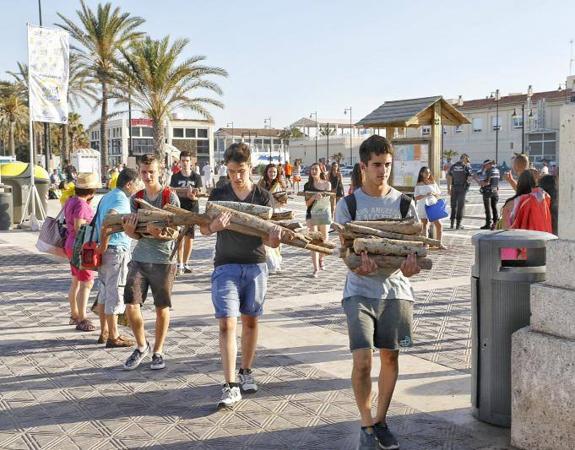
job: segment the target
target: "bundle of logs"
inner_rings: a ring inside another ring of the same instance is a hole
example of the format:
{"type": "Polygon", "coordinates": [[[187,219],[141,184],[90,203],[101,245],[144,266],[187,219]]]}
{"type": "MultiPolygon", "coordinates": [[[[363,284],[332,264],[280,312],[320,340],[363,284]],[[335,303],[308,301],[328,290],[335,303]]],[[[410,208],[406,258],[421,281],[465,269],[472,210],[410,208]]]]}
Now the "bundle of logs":
{"type": "MultiPolygon", "coordinates": [[[[293,216],[292,211],[274,215],[273,208],[246,203],[236,202],[212,201],[207,203],[205,214],[194,213],[172,205],[165,205],[163,209],[157,208],[140,199],[136,199],[140,206],[137,213],[138,221],[136,231],[143,236],[149,236],[147,231],[149,223],[159,228],[173,228],[197,225],[208,225],[221,213],[226,212],[230,213],[230,222],[227,229],[241,233],[245,235],[266,238],[274,226],[279,226],[281,230],[281,243],[292,246],[306,249],[328,255],[332,254],[336,245],[328,241],[324,241],[321,233],[293,231],[300,228],[298,223],[296,228],[292,220],[293,216]]],[[[111,214],[106,217],[103,224],[107,229],[107,233],[113,233],[122,230],[123,214],[111,214]]]]}
{"type": "Polygon", "coordinates": [[[342,238],[342,244],[340,256],[351,270],[357,269],[361,264],[361,253],[365,252],[376,262],[380,273],[388,274],[400,268],[408,255],[413,254],[417,255],[418,265],[425,270],[432,269],[432,261],[427,256],[429,246],[440,246],[440,242],[420,235],[422,228],[421,223],[412,219],[403,220],[351,221],[343,226],[335,223],[334,226],[342,238]]]}

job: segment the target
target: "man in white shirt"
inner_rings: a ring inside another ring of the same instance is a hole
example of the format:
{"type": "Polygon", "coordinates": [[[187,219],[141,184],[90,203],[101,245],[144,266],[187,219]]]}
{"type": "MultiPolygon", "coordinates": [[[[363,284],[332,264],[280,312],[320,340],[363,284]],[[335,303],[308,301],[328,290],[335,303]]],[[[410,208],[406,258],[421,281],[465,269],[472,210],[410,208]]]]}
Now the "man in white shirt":
{"type": "Polygon", "coordinates": [[[203,166],[202,171],[204,185],[207,189],[213,187],[212,178],[212,169],[208,161],[207,163],[203,166]]]}

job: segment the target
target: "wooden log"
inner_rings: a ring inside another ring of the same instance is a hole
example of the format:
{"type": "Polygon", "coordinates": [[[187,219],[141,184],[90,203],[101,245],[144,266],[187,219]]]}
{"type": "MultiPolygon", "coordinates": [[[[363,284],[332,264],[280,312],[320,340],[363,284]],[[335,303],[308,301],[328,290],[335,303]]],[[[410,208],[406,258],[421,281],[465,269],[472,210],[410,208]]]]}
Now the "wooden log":
{"type": "MultiPolygon", "coordinates": [[[[258,217],[254,216],[222,206],[212,202],[209,202],[206,207],[206,215],[213,218],[224,212],[229,212],[231,216],[231,222],[269,235],[275,224],[269,221],[264,220],[258,217]]],[[[303,235],[282,227],[281,242],[285,244],[320,252],[326,254],[332,254],[332,249],[327,248],[316,244],[311,244],[309,240],[303,235]]]]}
{"type": "MultiPolygon", "coordinates": [[[[368,256],[373,259],[379,268],[395,269],[399,269],[406,258],[402,256],[397,256],[379,255],[369,254],[368,256]]],[[[347,252],[344,257],[346,265],[352,270],[357,269],[361,264],[361,256],[352,252],[347,252]]],[[[431,270],[433,265],[432,260],[426,257],[418,257],[417,260],[419,267],[423,270],[431,270]]]]}
{"type": "Polygon", "coordinates": [[[354,240],[354,251],[357,253],[365,252],[375,254],[385,255],[406,256],[414,253],[419,256],[427,257],[427,249],[422,242],[404,241],[381,238],[361,238],[354,240]]]}
{"type": "MultiPolygon", "coordinates": [[[[175,193],[176,193],[177,196],[187,198],[187,194],[189,189],[188,187],[170,187],[170,190],[175,193]]],[[[196,190],[196,196],[197,198],[208,197],[208,195],[207,194],[200,191],[196,188],[191,188],[196,190]]]]}
{"type": "Polygon", "coordinates": [[[441,247],[441,242],[437,240],[418,235],[411,235],[379,230],[374,228],[358,225],[354,223],[347,223],[345,226],[345,230],[358,235],[357,237],[366,237],[363,235],[377,236],[377,237],[393,239],[422,242],[435,247],[441,247]]]}
{"type": "Polygon", "coordinates": [[[152,205],[143,199],[138,198],[134,198],[135,202],[139,204],[141,209],[148,210],[159,212],[163,212],[163,210],[152,205]]]}
{"type": "Polygon", "coordinates": [[[320,194],[328,196],[336,196],[336,193],[329,191],[301,191],[296,194],[299,196],[306,196],[310,197],[316,194],[320,194]]]}
{"type": "Polygon", "coordinates": [[[273,208],[261,205],[257,205],[249,203],[240,202],[224,201],[211,201],[207,203],[206,210],[209,208],[209,205],[214,204],[218,205],[244,213],[248,214],[268,220],[272,219],[273,212],[273,208]]]}
{"type": "Polygon", "coordinates": [[[275,221],[274,219],[273,223],[282,227],[284,227],[296,232],[301,229],[305,229],[304,225],[298,221],[296,220],[281,220],[275,221]]]}
{"type": "Polygon", "coordinates": [[[416,235],[421,234],[422,229],[422,225],[420,222],[410,219],[411,220],[391,221],[354,221],[349,223],[361,226],[365,226],[371,228],[379,230],[410,235],[416,235]]]}
{"type": "Polygon", "coordinates": [[[294,217],[294,212],[292,211],[276,211],[274,210],[272,215],[271,220],[275,221],[292,220],[294,217]]]}

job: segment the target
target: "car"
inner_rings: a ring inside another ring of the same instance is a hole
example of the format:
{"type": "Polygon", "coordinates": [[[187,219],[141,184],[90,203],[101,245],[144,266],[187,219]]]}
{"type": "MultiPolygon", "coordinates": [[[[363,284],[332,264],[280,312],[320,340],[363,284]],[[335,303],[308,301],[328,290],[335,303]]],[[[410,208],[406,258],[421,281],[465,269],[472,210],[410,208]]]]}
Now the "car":
{"type": "Polygon", "coordinates": [[[343,176],[350,176],[353,171],[353,166],[349,165],[343,165],[341,166],[340,167],[340,172],[342,175],[343,176]]]}

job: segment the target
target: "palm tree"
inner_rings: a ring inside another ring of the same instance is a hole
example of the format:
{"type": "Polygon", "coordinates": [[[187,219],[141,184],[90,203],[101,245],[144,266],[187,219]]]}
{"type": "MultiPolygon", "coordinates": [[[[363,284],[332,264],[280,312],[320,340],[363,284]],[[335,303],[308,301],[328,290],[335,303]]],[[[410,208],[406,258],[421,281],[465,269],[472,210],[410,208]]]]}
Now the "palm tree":
{"type": "Polygon", "coordinates": [[[337,161],[338,165],[341,164],[341,161],[344,157],[344,155],[340,152],[333,155],[333,158],[337,161]]]}
{"type": "Polygon", "coordinates": [[[445,150],[443,153],[443,157],[449,162],[459,154],[458,152],[450,149],[451,150],[445,150]]]}
{"type": "Polygon", "coordinates": [[[81,121],[81,115],[73,112],[68,114],[68,136],[72,151],[77,150],[75,149],[86,147],[87,135],[84,126],[81,121]]]}
{"type": "MultiPolygon", "coordinates": [[[[195,112],[207,119],[213,119],[206,106],[210,105],[222,108],[222,103],[210,97],[196,96],[198,90],[206,90],[221,95],[222,91],[215,82],[205,79],[206,76],[227,76],[227,72],[222,68],[212,67],[201,64],[205,56],[193,56],[180,62],[180,58],[189,40],[179,39],[170,44],[168,36],[158,41],[148,37],[133,43],[129,49],[122,50],[123,60],[117,61],[120,77],[124,82],[128,82],[132,91],[131,101],[133,105],[142,110],[153,122],[154,151],[163,161],[164,153],[164,123],[177,109],[185,109],[195,112]]],[[[120,104],[128,104],[128,90],[120,88],[114,94],[120,104]]]]}
{"type": "Polygon", "coordinates": [[[328,136],[335,135],[336,131],[335,128],[334,128],[327,126],[323,126],[325,127],[320,127],[320,135],[323,136],[328,136]]]}
{"type": "Polygon", "coordinates": [[[95,12],[86,5],[84,0],[80,0],[81,8],[77,13],[79,24],[59,14],[64,23],[57,25],[69,32],[82,47],[79,54],[86,68],[93,78],[97,79],[101,89],[101,98],[100,102],[101,108],[100,127],[101,145],[100,149],[102,171],[108,163],[108,144],[107,133],[108,111],[108,100],[111,86],[113,89],[114,61],[120,51],[144,34],[136,29],[144,22],[143,18],[130,16],[128,12],[122,13],[118,7],[112,10],[111,3],[99,4],[95,12]]]}
{"type": "Polygon", "coordinates": [[[11,156],[16,157],[16,151],[15,136],[21,132],[21,129],[26,127],[28,115],[28,109],[25,101],[21,96],[21,90],[18,83],[2,82],[0,85],[0,122],[8,131],[8,135],[9,147],[11,156]]]}

